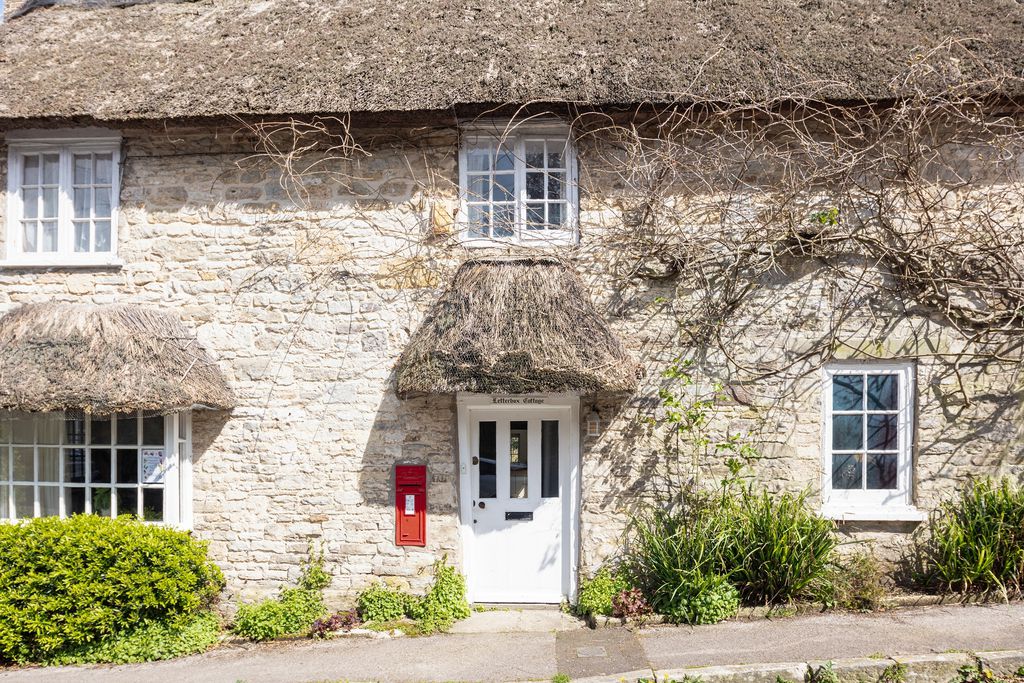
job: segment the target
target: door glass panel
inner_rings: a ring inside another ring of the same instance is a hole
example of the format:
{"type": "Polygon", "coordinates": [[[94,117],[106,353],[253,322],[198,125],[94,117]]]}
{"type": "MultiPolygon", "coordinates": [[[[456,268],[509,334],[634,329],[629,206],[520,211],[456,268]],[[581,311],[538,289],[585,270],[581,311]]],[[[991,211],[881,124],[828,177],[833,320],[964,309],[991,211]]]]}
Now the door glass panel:
{"type": "Polygon", "coordinates": [[[478,487],[480,498],[496,498],[496,421],[481,421],[479,425],[478,466],[478,474],[479,478],[478,487]]]}
{"type": "Polygon", "coordinates": [[[557,498],[559,494],[559,422],[555,420],[544,420],[541,424],[542,430],[541,451],[542,498],[557,498]]]}
{"type": "Polygon", "coordinates": [[[510,426],[510,498],[528,498],[528,423],[524,421],[511,421],[510,426]]]}

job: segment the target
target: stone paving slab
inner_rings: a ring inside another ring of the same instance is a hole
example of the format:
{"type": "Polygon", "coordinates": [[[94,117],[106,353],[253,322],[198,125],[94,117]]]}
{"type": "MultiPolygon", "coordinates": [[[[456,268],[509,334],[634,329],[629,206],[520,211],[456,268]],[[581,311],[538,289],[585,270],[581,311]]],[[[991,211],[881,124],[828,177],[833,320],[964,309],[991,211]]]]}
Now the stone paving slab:
{"type": "Polygon", "coordinates": [[[565,674],[574,679],[582,677],[626,671],[649,666],[646,657],[636,635],[627,628],[593,630],[588,629],[559,632],[556,636],[556,648],[557,672],[565,674]]]}

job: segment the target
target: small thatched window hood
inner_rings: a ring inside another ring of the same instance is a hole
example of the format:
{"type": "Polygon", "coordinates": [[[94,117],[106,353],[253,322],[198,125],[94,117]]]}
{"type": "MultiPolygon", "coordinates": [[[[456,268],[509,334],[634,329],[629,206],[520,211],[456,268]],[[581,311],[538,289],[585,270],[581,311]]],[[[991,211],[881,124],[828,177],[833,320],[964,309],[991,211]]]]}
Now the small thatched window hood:
{"type": "Polygon", "coordinates": [[[461,391],[511,393],[578,391],[582,393],[634,391],[637,385],[637,367],[591,301],[583,283],[570,267],[553,257],[532,257],[473,258],[462,264],[448,289],[444,292],[413,337],[397,364],[397,386],[400,396],[461,391]]]}
{"type": "Polygon", "coordinates": [[[183,324],[173,316],[159,311],[132,305],[101,306],[61,303],[26,304],[0,317],[0,409],[38,412],[76,410],[99,414],[145,410],[167,412],[199,406],[226,410],[234,406],[234,397],[218,367],[183,324]]]}

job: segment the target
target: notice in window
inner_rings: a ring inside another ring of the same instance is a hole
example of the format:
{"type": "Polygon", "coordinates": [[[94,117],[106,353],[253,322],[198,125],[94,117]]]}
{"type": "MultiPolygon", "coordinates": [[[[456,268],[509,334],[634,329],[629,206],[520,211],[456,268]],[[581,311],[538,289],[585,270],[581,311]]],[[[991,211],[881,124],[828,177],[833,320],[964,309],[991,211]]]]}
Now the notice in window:
{"type": "Polygon", "coordinates": [[[415,495],[407,494],[405,497],[405,506],[404,515],[411,516],[415,514],[415,495]]]}
{"type": "Polygon", "coordinates": [[[165,468],[166,462],[164,449],[142,449],[142,458],[143,482],[148,484],[163,483],[165,475],[165,468]]]}

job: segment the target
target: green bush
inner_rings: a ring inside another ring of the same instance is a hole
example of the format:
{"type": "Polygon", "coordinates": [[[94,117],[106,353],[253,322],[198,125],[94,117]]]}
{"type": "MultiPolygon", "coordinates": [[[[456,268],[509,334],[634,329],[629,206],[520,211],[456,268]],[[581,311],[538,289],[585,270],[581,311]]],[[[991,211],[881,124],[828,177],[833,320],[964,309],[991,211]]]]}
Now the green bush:
{"type": "Polygon", "coordinates": [[[676,623],[697,624],[714,624],[733,616],[737,613],[740,603],[740,593],[723,575],[705,575],[693,573],[686,577],[682,577],[672,594],[663,594],[654,597],[663,608],[653,605],[655,610],[662,613],[668,620],[676,623]]]}
{"type": "Polygon", "coordinates": [[[944,591],[965,592],[976,590],[997,590],[1017,594],[1024,590],[1024,488],[1004,479],[998,482],[979,480],[966,487],[959,496],[942,504],[934,520],[924,549],[925,563],[924,571],[917,576],[918,583],[944,591]]]}
{"type": "Polygon", "coordinates": [[[376,583],[357,595],[357,605],[360,616],[364,622],[388,622],[398,620],[409,614],[413,618],[418,609],[415,598],[397,589],[382,583],[376,583]]]}
{"type": "Polygon", "coordinates": [[[876,558],[869,552],[856,552],[845,556],[833,562],[832,570],[818,583],[817,597],[825,606],[857,611],[873,611],[882,607],[887,592],[884,585],[883,572],[876,558]]]}
{"type": "Polygon", "coordinates": [[[201,612],[171,624],[152,623],[139,626],[132,630],[95,643],[78,646],[64,651],[49,659],[46,663],[60,665],[100,663],[125,664],[169,659],[203,652],[218,641],[220,634],[220,624],[216,615],[210,612],[201,612]]]}
{"type": "Polygon", "coordinates": [[[316,555],[311,551],[310,559],[304,564],[296,587],[283,589],[279,597],[265,600],[255,604],[239,606],[232,629],[234,633],[255,641],[268,640],[288,635],[295,635],[309,632],[314,622],[328,613],[321,591],[330,583],[331,578],[324,568],[323,554],[316,555]]]}
{"type": "Polygon", "coordinates": [[[592,578],[581,580],[579,595],[576,607],[577,613],[582,616],[600,615],[609,616],[613,615],[613,600],[621,593],[631,588],[628,578],[620,571],[614,571],[606,567],[601,567],[592,578]]]}
{"type": "Polygon", "coordinates": [[[164,527],[148,525],[126,516],[112,519],[89,515],[76,515],[68,519],[42,518],[18,524],[0,524],[0,639],[0,659],[22,663],[51,660],[61,652],[106,641],[114,636],[130,633],[144,625],[177,623],[180,618],[194,615],[212,606],[224,583],[220,570],[207,558],[206,544],[192,539],[188,533],[164,527]]]}
{"type": "Polygon", "coordinates": [[[445,558],[434,563],[434,579],[430,589],[418,605],[418,618],[423,633],[447,631],[455,621],[467,618],[471,612],[466,597],[465,578],[452,567],[448,565],[445,558]]]}

